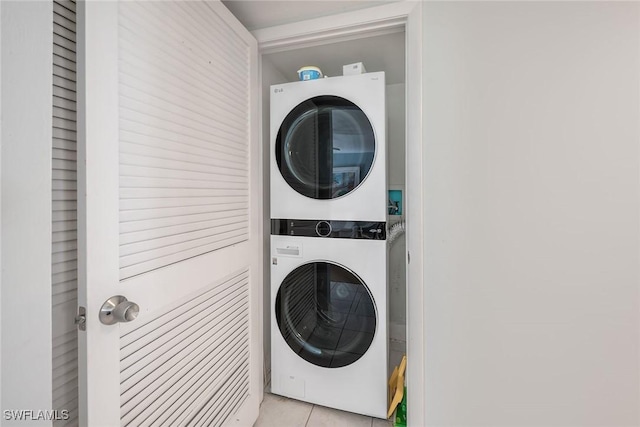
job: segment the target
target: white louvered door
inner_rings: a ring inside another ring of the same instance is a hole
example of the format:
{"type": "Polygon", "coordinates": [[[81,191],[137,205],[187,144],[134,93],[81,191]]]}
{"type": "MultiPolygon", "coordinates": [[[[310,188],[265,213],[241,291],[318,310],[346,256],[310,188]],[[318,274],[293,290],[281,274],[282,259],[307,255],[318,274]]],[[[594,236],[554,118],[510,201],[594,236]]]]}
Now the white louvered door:
{"type": "Polygon", "coordinates": [[[258,106],[257,47],[253,38],[219,1],[125,2],[86,1],[78,4],[79,236],[79,304],[86,307],[86,332],[79,333],[80,361],[80,425],[97,426],[207,426],[230,425],[251,426],[257,417],[262,376],[261,297],[261,175],[258,135],[258,106]],[[98,313],[104,301],[118,294],[140,305],[139,316],[132,321],[108,326],[99,322],[98,313]]]}

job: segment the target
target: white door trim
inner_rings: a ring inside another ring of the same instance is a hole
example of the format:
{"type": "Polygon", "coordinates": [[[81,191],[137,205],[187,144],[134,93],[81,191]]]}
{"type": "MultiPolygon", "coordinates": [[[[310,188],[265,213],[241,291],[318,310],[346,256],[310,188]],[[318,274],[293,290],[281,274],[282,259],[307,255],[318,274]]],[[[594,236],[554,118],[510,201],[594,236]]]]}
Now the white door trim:
{"type": "Polygon", "coordinates": [[[366,17],[361,10],[296,22],[288,24],[261,29],[252,31],[258,42],[261,55],[290,49],[307,47],[330,43],[334,43],[362,37],[402,31],[410,14],[418,2],[412,1],[405,1],[367,9],[366,17]]]}
{"type": "Polygon", "coordinates": [[[425,390],[426,386],[425,371],[425,303],[423,290],[425,285],[424,268],[424,235],[425,201],[423,189],[423,155],[424,133],[422,122],[423,91],[422,52],[423,29],[422,24],[422,4],[418,1],[418,5],[407,15],[406,38],[406,157],[405,187],[407,214],[407,229],[406,238],[408,255],[412,261],[407,264],[407,381],[407,387],[410,391],[407,396],[408,426],[426,426],[426,415],[425,390]]]}
{"type": "Polygon", "coordinates": [[[258,42],[261,55],[298,48],[337,42],[404,30],[406,43],[406,173],[407,251],[411,254],[407,272],[407,335],[408,373],[407,377],[408,399],[408,421],[410,426],[423,426],[425,421],[424,334],[423,258],[424,204],[422,181],[423,172],[422,81],[422,6],[420,1],[404,1],[367,9],[365,13],[361,10],[257,30],[253,32],[258,42]]]}

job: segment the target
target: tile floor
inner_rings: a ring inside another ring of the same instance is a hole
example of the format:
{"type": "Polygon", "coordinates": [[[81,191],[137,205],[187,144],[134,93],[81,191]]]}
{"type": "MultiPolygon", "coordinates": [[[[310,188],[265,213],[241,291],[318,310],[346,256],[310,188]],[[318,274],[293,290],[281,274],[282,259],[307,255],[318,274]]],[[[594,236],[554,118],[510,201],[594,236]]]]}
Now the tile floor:
{"type": "Polygon", "coordinates": [[[254,427],[392,427],[391,421],[379,419],[324,407],[271,394],[265,392],[264,399],[260,407],[260,413],[254,427]]]}

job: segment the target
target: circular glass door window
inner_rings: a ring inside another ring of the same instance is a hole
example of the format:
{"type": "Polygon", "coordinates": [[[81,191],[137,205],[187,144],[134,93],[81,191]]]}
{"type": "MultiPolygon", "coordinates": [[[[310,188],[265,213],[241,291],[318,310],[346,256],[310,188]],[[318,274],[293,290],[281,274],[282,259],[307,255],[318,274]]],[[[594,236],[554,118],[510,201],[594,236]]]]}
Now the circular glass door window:
{"type": "Polygon", "coordinates": [[[277,293],[275,311],[276,320],[281,334],[291,349],[303,359],[315,365],[330,368],[339,368],[355,362],[364,355],[372,343],[376,327],[376,314],[374,302],[367,287],[355,274],[336,264],[324,262],[313,262],[301,266],[292,271],[283,281],[277,293]]]}
{"type": "Polygon", "coordinates": [[[343,98],[335,96],[319,96],[307,100],[298,105],[286,116],[277,134],[275,153],[278,167],[284,179],[294,190],[307,197],[318,199],[332,199],[350,193],[364,181],[372,166],[375,154],[375,139],[373,127],[364,112],[355,104],[343,98]]]}

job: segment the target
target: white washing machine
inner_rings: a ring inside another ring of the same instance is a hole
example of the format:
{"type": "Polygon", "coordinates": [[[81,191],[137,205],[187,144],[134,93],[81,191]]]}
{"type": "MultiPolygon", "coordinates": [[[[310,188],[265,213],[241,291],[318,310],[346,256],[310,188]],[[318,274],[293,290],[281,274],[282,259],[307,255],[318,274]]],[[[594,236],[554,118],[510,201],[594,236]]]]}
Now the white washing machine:
{"type": "Polygon", "coordinates": [[[270,150],[271,154],[271,218],[328,219],[364,221],[385,221],[387,213],[385,76],[384,72],[363,74],[289,83],[271,86],[270,150]]]}
{"type": "Polygon", "coordinates": [[[378,230],[384,223],[336,221],[272,220],[271,255],[271,393],[329,407],[380,418],[386,418],[387,404],[387,360],[388,356],[387,305],[387,253],[385,233],[371,233],[369,229],[378,230]]]}

